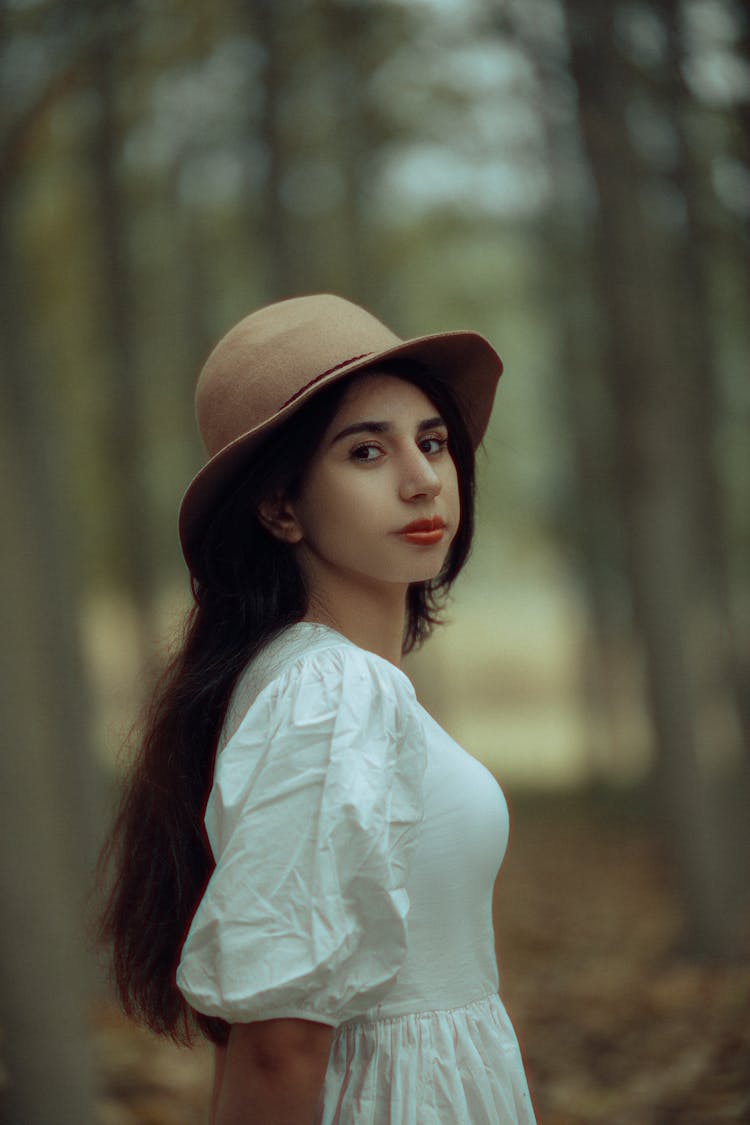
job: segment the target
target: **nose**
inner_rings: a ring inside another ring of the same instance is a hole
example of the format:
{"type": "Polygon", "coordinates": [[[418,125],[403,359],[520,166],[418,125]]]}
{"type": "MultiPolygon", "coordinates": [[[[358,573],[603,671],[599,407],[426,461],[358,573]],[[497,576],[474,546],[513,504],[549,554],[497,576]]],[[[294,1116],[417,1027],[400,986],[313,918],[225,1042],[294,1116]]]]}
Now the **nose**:
{"type": "Polygon", "coordinates": [[[442,482],[430,460],[418,450],[415,451],[404,467],[400,488],[400,499],[410,502],[422,499],[433,499],[439,494],[442,488],[442,482]]]}

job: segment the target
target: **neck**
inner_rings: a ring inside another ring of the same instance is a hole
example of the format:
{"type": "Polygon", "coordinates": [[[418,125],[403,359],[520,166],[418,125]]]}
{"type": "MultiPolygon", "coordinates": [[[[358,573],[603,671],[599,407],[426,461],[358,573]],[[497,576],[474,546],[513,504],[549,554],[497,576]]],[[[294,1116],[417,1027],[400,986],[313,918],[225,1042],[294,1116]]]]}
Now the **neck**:
{"type": "Polygon", "coordinates": [[[406,606],[406,592],[408,587],[396,583],[387,587],[364,587],[356,583],[350,590],[337,589],[335,599],[327,597],[324,590],[313,590],[304,620],[326,625],[340,633],[357,645],[386,659],[398,667],[401,662],[406,606]]]}

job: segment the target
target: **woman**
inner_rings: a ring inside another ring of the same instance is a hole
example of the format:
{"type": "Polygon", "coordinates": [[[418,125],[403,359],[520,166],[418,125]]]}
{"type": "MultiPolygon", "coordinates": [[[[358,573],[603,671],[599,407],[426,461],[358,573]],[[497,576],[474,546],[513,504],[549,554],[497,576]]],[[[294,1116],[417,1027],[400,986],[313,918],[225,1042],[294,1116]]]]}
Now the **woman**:
{"type": "Polygon", "coordinates": [[[367,312],[335,296],[311,296],[276,303],[244,319],[215,347],[198,380],[197,420],[210,457],[183,497],[179,528],[196,600],[183,643],[157,693],[108,852],[117,872],[103,926],[114,945],[114,971],[125,1009],[158,1032],[189,1042],[192,1023],[217,1045],[211,1125],[501,1125],[534,1121],[516,1038],[498,995],[490,893],[508,838],[507,808],[495,780],[448,737],[420,707],[399,660],[436,625],[439,605],[469,554],[473,522],[473,458],[486,426],[502,365],[487,341],[466,331],[402,341],[367,312]]]}

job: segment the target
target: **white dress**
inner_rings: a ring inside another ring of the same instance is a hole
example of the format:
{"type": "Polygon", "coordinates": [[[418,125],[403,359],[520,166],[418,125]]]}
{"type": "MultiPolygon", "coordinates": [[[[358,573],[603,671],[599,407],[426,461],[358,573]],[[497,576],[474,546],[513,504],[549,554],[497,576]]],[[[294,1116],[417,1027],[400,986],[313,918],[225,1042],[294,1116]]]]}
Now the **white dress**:
{"type": "Polygon", "coordinates": [[[398,668],[323,626],[303,622],[287,629],[254,660],[237,683],[223,732],[204,823],[217,865],[189,929],[176,977],[181,992],[196,1011],[234,1023],[293,1016],[335,1027],[319,1124],[327,1125],[533,1125],[534,1116],[516,1037],[499,995],[491,912],[492,887],[508,840],[508,815],[504,797],[491,774],[461,749],[418,704],[410,681],[398,668]]]}

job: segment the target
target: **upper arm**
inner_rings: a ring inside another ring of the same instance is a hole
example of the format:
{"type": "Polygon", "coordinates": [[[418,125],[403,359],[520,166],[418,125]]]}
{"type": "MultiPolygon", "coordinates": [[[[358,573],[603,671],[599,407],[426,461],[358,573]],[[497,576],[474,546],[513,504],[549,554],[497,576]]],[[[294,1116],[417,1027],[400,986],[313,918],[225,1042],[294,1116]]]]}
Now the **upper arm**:
{"type": "Polygon", "coordinates": [[[215,1125],[217,1118],[217,1113],[218,1101],[222,1086],[227,1053],[227,1047],[225,1043],[222,1045],[215,1045],[214,1052],[214,1076],[210,1107],[210,1120],[209,1125],[215,1125]]]}
{"type": "Polygon", "coordinates": [[[218,1059],[211,1125],[243,1125],[255,1120],[312,1122],[319,1103],[334,1031],[330,1025],[299,1019],[274,1019],[232,1025],[226,1049],[218,1059]]]}
{"type": "Polygon", "coordinates": [[[332,1040],[334,1029],[331,1025],[297,1018],[280,1018],[232,1025],[228,1043],[225,1070],[241,1061],[265,1071],[274,1072],[301,1061],[307,1065],[319,1068],[324,1075],[332,1040]]]}

